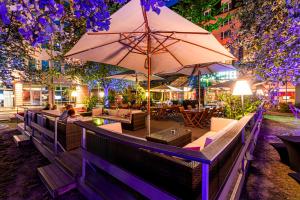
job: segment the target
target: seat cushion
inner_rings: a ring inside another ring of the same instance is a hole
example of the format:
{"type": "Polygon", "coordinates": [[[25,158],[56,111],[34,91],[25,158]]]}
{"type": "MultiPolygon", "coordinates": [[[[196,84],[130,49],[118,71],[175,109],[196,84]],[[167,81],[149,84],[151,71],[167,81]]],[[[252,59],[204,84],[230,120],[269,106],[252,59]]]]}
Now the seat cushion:
{"type": "Polygon", "coordinates": [[[184,148],[191,147],[201,147],[203,149],[205,145],[206,139],[207,137],[211,136],[217,132],[210,131],[206,133],[202,136],[196,140],[190,143],[185,146],[184,147],[184,148]]]}
{"type": "Polygon", "coordinates": [[[118,110],[112,109],[108,109],[108,114],[111,116],[118,116],[118,110]]]}
{"type": "Polygon", "coordinates": [[[232,119],[220,118],[212,117],[211,120],[211,128],[210,130],[215,132],[219,131],[223,129],[232,122],[235,121],[237,121],[232,119]]]}
{"type": "Polygon", "coordinates": [[[92,116],[98,116],[102,115],[103,111],[103,108],[95,108],[93,109],[92,110],[92,116]]]}
{"type": "Polygon", "coordinates": [[[116,122],[118,123],[107,124],[100,126],[100,128],[104,128],[103,129],[111,131],[117,133],[121,133],[122,135],[122,129],[121,124],[120,122],[116,122]]]}

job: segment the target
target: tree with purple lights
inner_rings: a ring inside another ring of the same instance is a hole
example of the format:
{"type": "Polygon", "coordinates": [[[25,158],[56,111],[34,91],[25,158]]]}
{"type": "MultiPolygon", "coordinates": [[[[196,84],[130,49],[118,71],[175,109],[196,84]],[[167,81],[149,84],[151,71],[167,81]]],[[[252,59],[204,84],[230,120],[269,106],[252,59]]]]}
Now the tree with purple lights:
{"type": "Polygon", "coordinates": [[[107,65],[93,62],[88,62],[82,65],[80,65],[70,66],[66,68],[66,70],[65,74],[71,78],[73,80],[80,80],[82,84],[87,84],[90,92],[94,87],[99,87],[104,90],[105,104],[105,106],[108,106],[109,102],[107,98],[110,90],[113,90],[117,92],[121,92],[131,84],[129,81],[122,80],[118,79],[109,79],[106,77],[116,74],[120,73],[124,71],[124,69],[116,66],[107,65]]]}
{"type": "Polygon", "coordinates": [[[241,29],[237,35],[239,39],[235,41],[235,45],[244,48],[246,54],[242,63],[246,63],[254,68],[258,76],[262,79],[273,82],[281,82],[290,81],[295,82],[299,78],[300,58],[300,5],[298,0],[266,0],[244,0],[244,4],[241,9],[239,17],[242,23],[241,29]]]}

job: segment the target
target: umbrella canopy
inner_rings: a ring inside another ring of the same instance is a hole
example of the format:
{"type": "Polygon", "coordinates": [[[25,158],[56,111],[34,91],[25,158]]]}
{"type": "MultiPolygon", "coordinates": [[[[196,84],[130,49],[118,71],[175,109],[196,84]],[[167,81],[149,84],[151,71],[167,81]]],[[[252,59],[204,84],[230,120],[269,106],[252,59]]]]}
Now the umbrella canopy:
{"type": "Polygon", "coordinates": [[[233,66],[228,64],[218,63],[209,63],[207,64],[201,64],[190,66],[186,66],[184,67],[180,70],[177,72],[179,73],[191,76],[192,75],[199,75],[211,74],[219,72],[230,71],[236,70],[237,69],[233,66]]]}
{"type": "Polygon", "coordinates": [[[150,135],[150,75],[153,74],[177,72],[184,66],[202,63],[215,62],[221,62],[225,60],[233,60],[236,58],[226,50],[217,40],[212,34],[189,21],[166,7],[162,7],[159,16],[154,12],[146,12],[144,8],[141,4],[140,0],[131,0],[124,6],[111,16],[111,25],[109,31],[91,32],[84,34],[74,47],[66,54],[67,57],[78,59],[85,61],[93,61],[120,66],[148,74],[148,131],[150,135]]]}
{"type": "Polygon", "coordinates": [[[184,90],[178,89],[178,88],[167,85],[163,85],[150,89],[150,91],[155,92],[181,92],[184,90]]]}
{"type": "Polygon", "coordinates": [[[83,35],[76,45],[66,54],[66,56],[87,61],[93,61],[120,66],[142,72],[148,73],[147,58],[151,56],[151,74],[176,72],[184,66],[201,63],[218,62],[235,59],[216,39],[212,34],[189,21],[166,7],[161,8],[161,12],[158,16],[155,12],[145,12],[140,4],[140,0],[132,0],[111,16],[111,26],[109,31],[95,32],[89,32],[83,35]]]}
{"type": "MultiPolygon", "coordinates": [[[[121,73],[114,75],[113,75],[107,78],[116,79],[121,79],[126,80],[139,82],[140,81],[147,81],[148,79],[148,75],[144,74],[140,72],[136,72],[132,70],[130,71],[129,71],[121,73]]],[[[164,79],[160,77],[155,75],[151,75],[150,78],[152,80],[162,80],[164,79]]]]}

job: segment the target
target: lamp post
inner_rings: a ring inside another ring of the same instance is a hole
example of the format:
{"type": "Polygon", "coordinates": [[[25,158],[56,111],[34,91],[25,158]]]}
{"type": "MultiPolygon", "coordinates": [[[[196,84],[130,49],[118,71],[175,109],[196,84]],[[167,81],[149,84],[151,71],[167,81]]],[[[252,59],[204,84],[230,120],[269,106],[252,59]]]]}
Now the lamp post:
{"type": "Polygon", "coordinates": [[[242,107],[242,111],[244,117],[244,95],[252,95],[252,91],[249,84],[246,80],[239,80],[237,81],[236,81],[233,91],[232,95],[240,95],[241,97],[242,107]]]}

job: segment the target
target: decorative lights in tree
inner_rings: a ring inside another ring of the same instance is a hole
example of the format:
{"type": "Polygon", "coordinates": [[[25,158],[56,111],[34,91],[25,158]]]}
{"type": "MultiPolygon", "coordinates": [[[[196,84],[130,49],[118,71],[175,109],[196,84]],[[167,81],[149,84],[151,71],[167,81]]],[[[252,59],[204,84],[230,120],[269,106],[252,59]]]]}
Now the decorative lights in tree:
{"type": "MultiPolygon", "coordinates": [[[[87,31],[100,31],[109,29],[110,21],[110,15],[108,3],[112,2],[122,4],[126,2],[126,0],[113,0],[109,1],[101,0],[72,0],[66,1],[44,0],[1,0],[0,5],[0,26],[1,34],[7,32],[6,27],[10,25],[14,21],[18,22],[19,26],[19,32],[25,40],[30,41],[33,46],[46,43],[50,41],[53,34],[60,31],[60,22],[63,18],[65,16],[66,10],[71,10],[75,18],[85,21],[87,31]]],[[[141,3],[147,11],[152,10],[158,14],[161,6],[164,6],[164,0],[141,0],[141,3]]]]}
{"type": "Polygon", "coordinates": [[[241,9],[240,18],[242,24],[240,32],[238,34],[239,40],[235,41],[234,45],[242,46],[246,51],[246,56],[242,62],[250,64],[260,78],[268,81],[275,82],[297,81],[300,74],[299,72],[300,64],[300,5],[298,0],[275,0],[244,0],[244,5],[241,9]]]}
{"type": "Polygon", "coordinates": [[[98,87],[103,88],[104,92],[105,102],[105,106],[107,107],[109,103],[107,98],[108,96],[109,90],[113,90],[117,92],[121,92],[131,84],[133,84],[128,81],[117,79],[108,79],[107,77],[121,72],[125,70],[119,67],[92,62],[88,62],[83,65],[81,65],[71,66],[66,69],[66,75],[71,77],[72,80],[77,79],[78,79],[83,83],[88,84],[88,86],[90,91],[94,88],[98,86],[98,87]]]}

